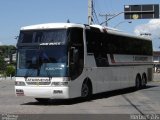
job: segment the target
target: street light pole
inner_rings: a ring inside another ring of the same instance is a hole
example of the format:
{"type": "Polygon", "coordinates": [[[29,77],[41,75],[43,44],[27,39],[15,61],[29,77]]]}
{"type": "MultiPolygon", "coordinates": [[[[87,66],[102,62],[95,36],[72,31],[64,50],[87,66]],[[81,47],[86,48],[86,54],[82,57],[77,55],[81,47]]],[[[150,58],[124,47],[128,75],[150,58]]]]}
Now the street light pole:
{"type": "Polygon", "coordinates": [[[128,23],[132,23],[132,21],[122,21],[120,22],[116,25],[113,27],[115,28],[119,26],[121,24],[127,22],[128,23]]]}

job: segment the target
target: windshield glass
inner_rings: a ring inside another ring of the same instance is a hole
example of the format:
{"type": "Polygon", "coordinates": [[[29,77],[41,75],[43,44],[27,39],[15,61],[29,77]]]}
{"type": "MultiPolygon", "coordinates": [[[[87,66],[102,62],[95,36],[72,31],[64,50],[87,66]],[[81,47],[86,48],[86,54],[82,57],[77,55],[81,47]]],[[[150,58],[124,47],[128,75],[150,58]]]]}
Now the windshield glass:
{"type": "Polygon", "coordinates": [[[49,44],[42,44],[44,43],[52,43],[52,45],[54,44],[65,45],[66,43],[67,30],[65,29],[53,29],[51,30],[33,30],[25,31],[21,31],[19,37],[18,44],[25,43],[43,43],[41,44],[43,45],[47,45],[49,44]]]}
{"type": "Polygon", "coordinates": [[[18,54],[17,74],[17,76],[36,77],[36,76],[47,77],[61,77],[68,76],[68,53],[67,46],[65,45],[59,45],[57,46],[44,46],[38,49],[29,49],[25,48],[19,49],[18,54]]]}
{"type": "Polygon", "coordinates": [[[44,77],[59,77],[68,76],[68,57],[67,38],[67,29],[53,29],[51,30],[22,30],[20,33],[18,42],[17,46],[18,50],[18,54],[17,71],[17,76],[35,77],[39,76],[44,77]]]}

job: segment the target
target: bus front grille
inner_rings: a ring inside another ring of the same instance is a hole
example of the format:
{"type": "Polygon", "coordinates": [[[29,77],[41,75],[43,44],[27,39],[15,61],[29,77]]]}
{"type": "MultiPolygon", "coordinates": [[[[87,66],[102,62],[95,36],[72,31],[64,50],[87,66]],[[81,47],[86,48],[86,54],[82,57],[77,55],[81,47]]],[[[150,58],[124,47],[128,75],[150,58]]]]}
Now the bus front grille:
{"type": "Polygon", "coordinates": [[[50,85],[52,83],[50,82],[27,82],[27,85],[50,85]]]}

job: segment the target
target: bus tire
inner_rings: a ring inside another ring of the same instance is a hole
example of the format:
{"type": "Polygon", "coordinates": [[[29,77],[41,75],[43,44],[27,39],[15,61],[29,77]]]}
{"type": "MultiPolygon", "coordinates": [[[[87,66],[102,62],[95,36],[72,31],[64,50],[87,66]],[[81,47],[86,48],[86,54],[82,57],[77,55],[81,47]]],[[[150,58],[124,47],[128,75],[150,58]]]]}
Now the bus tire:
{"type": "Polygon", "coordinates": [[[46,103],[49,102],[50,99],[46,98],[35,98],[38,102],[42,103],[46,103]]]}
{"type": "Polygon", "coordinates": [[[142,76],[142,87],[145,88],[147,83],[147,78],[145,72],[142,76]]]}
{"type": "Polygon", "coordinates": [[[141,81],[141,76],[139,74],[136,76],[135,85],[136,90],[139,90],[140,89],[142,84],[141,81]]]}
{"type": "Polygon", "coordinates": [[[89,100],[91,98],[92,94],[92,85],[90,81],[89,80],[85,80],[82,85],[81,91],[81,95],[82,99],[89,100]]]}

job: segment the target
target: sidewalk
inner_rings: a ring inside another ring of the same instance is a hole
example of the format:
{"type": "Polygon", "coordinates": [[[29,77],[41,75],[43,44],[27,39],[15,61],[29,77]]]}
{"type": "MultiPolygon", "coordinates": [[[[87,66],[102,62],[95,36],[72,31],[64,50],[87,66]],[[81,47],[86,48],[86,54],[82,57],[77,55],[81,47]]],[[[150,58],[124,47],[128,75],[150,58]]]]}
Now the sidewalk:
{"type": "Polygon", "coordinates": [[[0,77],[0,80],[15,80],[15,77],[10,78],[12,77],[0,77]]]}

